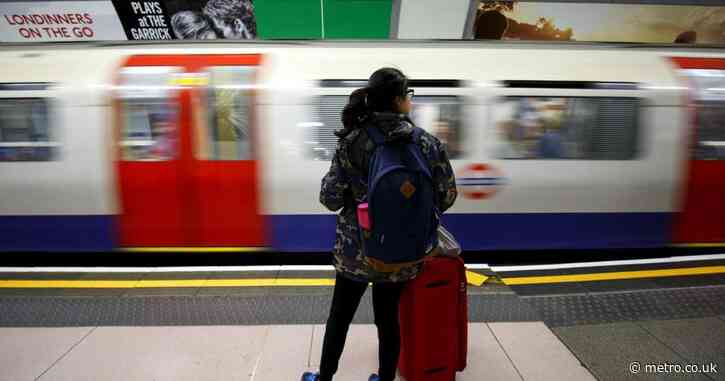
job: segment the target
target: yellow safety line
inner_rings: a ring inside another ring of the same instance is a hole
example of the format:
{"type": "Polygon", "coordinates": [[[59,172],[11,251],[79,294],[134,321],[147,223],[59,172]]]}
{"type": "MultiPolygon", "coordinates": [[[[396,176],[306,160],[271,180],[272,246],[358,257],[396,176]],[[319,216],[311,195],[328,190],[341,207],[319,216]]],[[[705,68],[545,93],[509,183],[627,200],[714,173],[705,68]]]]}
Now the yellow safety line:
{"type": "MultiPolygon", "coordinates": [[[[4,280],[0,281],[0,288],[120,288],[124,289],[131,288],[167,288],[190,287],[290,287],[313,286],[334,286],[336,280],[332,278],[252,278],[248,279],[182,279],[160,280],[4,280]]],[[[480,286],[487,277],[468,274],[469,283],[480,286]]]]}
{"type": "MultiPolygon", "coordinates": [[[[333,286],[336,282],[331,278],[251,278],[249,279],[180,279],[158,280],[153,279],[135,280],[0,280],[0,288],[148,288],[205,287],[268,287],[333,286]]],[[[725,266],[706,266],[700,267],[613,272],[582,274],[540,276],[508,277],[502,278],[502,282],[507,285],[518,285],[575,282],[660,277],[714,274],[725,273],[725,266]]],[[[470,271],[466,271],[467,280],[470,285],[481,286],[489,277],[470,271]]]]}
{"type": "Polygon", "coordinates": [[[475,286],[481,286],[488,278],[488,276],[486,276],[470,271],[467,270],[466,273],[467,283],[468,283],[475,286]]]}
{"type": "Polygon", "coordinates": [[[133,288],[140,281],[136,280],[7,280],[0,283],[0,288],[133,288]]]}
{"type": "Polygon", "coordinates": [[[208,279],[202,287],[267,287],[276,285],[276,279],[272,278],[266,279],[208,279]]]}
{"type": "Polygon", "coordinates": [[[179,252],[198,253],[221,252],[256,252],[267,251],[270,249],[263,247],[130,247],[128,248],[121,248],[120,251],[127,252],[150,253],[160,253],[179,252]]]}
{"type": "Polygon", "coordinates": [[[263,279],[208,279],[202,287],[258,287],[265,286],[269,287],[292,286],[333,286],[335,283],[335,279],[331,278],[281,278],[275,279],[271,278],[263,279]]]}
{"type": "Polygon", "coordinates": [[[329,279],[290,279],[282,278],[276,280],[276,286],[334,286],[336,280],[331,278],[329,279]]]}
{"type": "Polygon", "coordinates": [[[554,283],[575,282],[626,279],[645,278],[710,274],[725,273],[725,266],[706,266],[704,267],[676,268],[672,269],[645,270],[583,274],[540,276],[508,277],[502,278],[503,283],[507,285],[515,285],[538,284],[554,283]]]}
{"type": "Polygon", "coordinates": [[[8,280],[0,281],[0,288],[166,288],[189,287],[254,287],[285,286],[330,286],[335,284],[334,279],[318,278],[282,278],[278,279],[270,278],[260,278],[258,279],[182,279],[160,280],[8,280]]]}
{"type": "Polygon", "coordinates": [[[721,243],[689,243],[677,244],[673,244],[670,246],[677,247],[700,247],[704,248],[711,247],[725,247],[725,242],[721,243]]]}
{"type": "Polygon", "coordinates": [[[132,287],[135,288],[161,288],[188,287],[202,287],[206,281],[206,279],[171,279],[169,280],[141,280],[132,287]]]}

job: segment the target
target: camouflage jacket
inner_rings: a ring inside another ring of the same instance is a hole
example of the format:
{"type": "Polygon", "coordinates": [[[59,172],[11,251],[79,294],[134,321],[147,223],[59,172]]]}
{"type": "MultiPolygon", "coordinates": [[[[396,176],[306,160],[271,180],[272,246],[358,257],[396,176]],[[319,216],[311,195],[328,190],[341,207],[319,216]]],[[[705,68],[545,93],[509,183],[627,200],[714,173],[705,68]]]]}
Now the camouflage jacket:
{"type": "MultiPolygon", "coordinates": [[[[356,215],[357,204],[365,202],[368,188],[367,180],[368,166],[375,146],[364,128],[371,125],[376,126],[385,136],[387,142],[399,139],[411,139],[414,124],[404,115],[389,113],[374,113],[363,124],[362,128],[356,128],[339,140],[329,171],[322,180],[320,195],[320,202],[332,211],[341,210],[337,216],[335,244],[333,250],[335,269],[349,279],[369,282],[404,281],[414,278],[422,268],[421,264],[392,273],[377,272],[364,262],[361,248],[356,215]]],[[[419,139],[419,145],[431,168],[434,182],[438,195],[438,207],[441,213],[452,206],[457,196],[454,174],[445,148],[436,137],[424,132],[419,139]]]]}

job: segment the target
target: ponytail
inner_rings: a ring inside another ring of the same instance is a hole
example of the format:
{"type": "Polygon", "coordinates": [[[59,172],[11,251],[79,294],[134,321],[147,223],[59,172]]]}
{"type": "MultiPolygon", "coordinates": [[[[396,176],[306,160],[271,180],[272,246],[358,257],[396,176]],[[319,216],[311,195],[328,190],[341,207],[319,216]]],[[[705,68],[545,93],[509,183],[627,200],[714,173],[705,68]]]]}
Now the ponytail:
{"type": "Polygon", "coordinates": [[[364,120],[367,116],[369,111],[367,106],[368,88],[366,87],[355,90],[350,94],[348,103],[344,108],[342,114],[342,122],[344,127],[341,131],[336,131],[335,135],[341,138],[345,136],[358,126],[358,124],[364,120]]]}
{"type": "Polygon", "coordinates": [[[348,103],[343,110],[341,119],[344,127],[342,130],[335,132],[336,137],[343,138],[352,131],[357,128],[374,112],[395,112],[395,101],[396,97],[405,97],[408,86],[408,79],[400,70],[393,68],[381,68],[373,73],[369,78],[367,86],[353,91],[349,98],[348,103]]]}

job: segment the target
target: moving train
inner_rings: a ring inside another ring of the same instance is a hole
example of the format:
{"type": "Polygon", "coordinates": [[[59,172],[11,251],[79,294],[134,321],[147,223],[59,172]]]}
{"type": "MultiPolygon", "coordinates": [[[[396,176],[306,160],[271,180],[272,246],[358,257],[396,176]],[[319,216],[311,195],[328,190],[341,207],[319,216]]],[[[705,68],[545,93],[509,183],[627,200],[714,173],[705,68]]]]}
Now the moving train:
{"type": "Polygon", "coordinates": [[[256,42],[102,43],[7,45],[0,52],[0,251],[223,250],[258,250],[317,252],[330,250],[334,239],[334,216],[318,202],[320,181],[335,150],[334,130],[341,128],[340,113],[348,95],[380,67],[394,66],[406,73],[415,92],[412,120],[445,142],[458,179],[459,199],[443,220],[466,250],[637,248],[689,244],[717,245],[725,242],[725,54],[721,47],[657,46],[571,43],[553,44],[422,41],[352,42],[256,42]]]}

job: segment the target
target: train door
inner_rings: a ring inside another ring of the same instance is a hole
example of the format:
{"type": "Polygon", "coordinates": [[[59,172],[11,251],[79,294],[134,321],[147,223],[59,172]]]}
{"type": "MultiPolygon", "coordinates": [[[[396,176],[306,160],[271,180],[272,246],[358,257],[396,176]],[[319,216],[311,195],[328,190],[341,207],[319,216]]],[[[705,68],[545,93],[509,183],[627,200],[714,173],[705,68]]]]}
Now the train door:
{"type": "Polygon", "coordinates": [[[676,224],[675,243],[693,243],[706,244],[725,243],[725,224],[723,220],[725,211],[725,58],[674,58],[675,63],[680,67],[680,74],[690,87],[689,106],[693,130],[687,167],[687,182],[684,188],[682,209],[676,224]]]}
{"type": "Polygon", "coordinates": [[[125,64],[120,73],[115,107],[119,127],[120,149],[118,164],[121,211],[119,218],[121,247],[255,247],[264,245],[263,219],[259,212],[257,170],[254,148],[254,83],[260,59],[259,55],[205,55],[159,56],[132,56],[125,64]]]}

